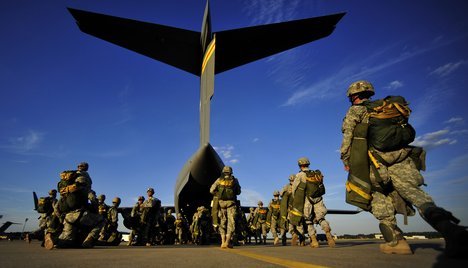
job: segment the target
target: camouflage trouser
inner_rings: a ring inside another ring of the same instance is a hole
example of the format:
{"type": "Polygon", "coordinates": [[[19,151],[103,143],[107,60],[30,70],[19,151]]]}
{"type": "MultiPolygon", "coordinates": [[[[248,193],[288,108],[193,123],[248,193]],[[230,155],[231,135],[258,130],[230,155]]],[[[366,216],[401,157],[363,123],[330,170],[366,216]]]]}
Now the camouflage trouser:
{"type": "MultiPolygon", "coordinates": [[[[327,232],[331,231],[329,224],[325,219],[325,215],[328,213],[323,201],[323,198],[319,197],[311,200],[310,198],[305,198],[304,209],[304,213],[305,223],[307,226],[309,236],[316,235],[316,230],[313,224],[320,224],[323,231],[327,232]]],[[[305,234],[304,229],[302,225],[297,226],[297,230],[303,235],[305,234]]]]}
{"type": "Polygon", "coordinates": [[[278,237],[277,230],[278,225],[279,223],[279,219],[276,218],[272,216],[271,218],[270,229],[271,232],[274,238],[278,237]]]}
{"type": "Polygon", "coordinates": [[[59,236],[59,241],[72,242],[76,242],[80,243],[83,241],[77,241],[78,237],[77,237],[79,230],[87,230],[86,238],[90,238],[94,240],[97,240],[100,231],[104,223],[101,215],[87,211],[76,210],[66,214],[65,219],[63,223],[63,228],[62,232],[59,236]]]}
{"type": "Polygon", "coordinates": [[[221,235],[233,235],[235,231],[235,221],[237,210],[236,206],[234,202],[235,201],[224,201],[220,200],[219,203],[220,209],[219,207],[218,216],[220,219],[220,223],[219,230],[221,235]]]}
{"type": "MultiPolygon", "coordinates": [[[[424,183],[424,179],[416,167],[413,161],[409,157],[404,160],[387,167],[381,165],[379,169],[379,174],[384,182],[391,181],[394,189],[402,198],[418,208],[425,203],[433,203],[433,199],[419,187],[424,183]]],[[[390,227],[393,231],[394,237],[402,237],[401,230],[398,228],[395,215],[395,208],[391,197],[375,191],[372,195],[373,198],[371,202],[371,211],[374,217],[378,219],[380,223],[390,227]]],[[[371,179],[375,179],[375,176],[371,171],[371,179]]]]}
{"type": "Polygon", "coordinates": [[[176,240],[177,238],[178,242],[182,244],[184,242],[183,239],[183,228],[181,227],[176,227],[175,230],[176,240]]]}
{"type": "Polygon", "coordinates": [[[268,232],[268,227],[266,223],[266,222],[261,223],[263,222],[258,221],[257,224],[256,228],[257,236],[260,237],[260,234],[264,236],[266,236],[268,232]]]}

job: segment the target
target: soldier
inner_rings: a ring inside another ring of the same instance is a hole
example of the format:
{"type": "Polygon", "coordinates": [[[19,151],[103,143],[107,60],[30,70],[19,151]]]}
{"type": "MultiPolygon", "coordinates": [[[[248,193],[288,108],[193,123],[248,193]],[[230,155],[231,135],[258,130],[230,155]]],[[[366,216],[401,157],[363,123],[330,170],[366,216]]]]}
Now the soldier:
{"type": "MultiPolygon", "coordinates": [[[[431,197],[419,187],[425,182],[420,172],[423,164],[420,160],[421,148],[406,146],[385,152],[372,148],[368,148],[372,156],[370,166],[370,180],[372,184],[370,211],[380,222],[379,227],[386,242],[380,245],[381,252],[389,254],[412,254],[413,252],[404,238],[401,230],[397,225],[394,202],[399,196],[411,204],[417,207],[422,218],[443,235],[446,243],[445,254],[450,257],[466,256],[468,252],[467,247],[468,232],[466,228],[458,225],[459,221],[451,213],[436,205],[431,197]],[[386,189],[382,190],[382,184],[386,189]]],[[[370,104],[369,98],[375,94],[373,85],[369,82],[361,80],[351,84],[347,91],[347,96],[352,104],[347,112],[342,125],[343,138],[340,151],[345,170],[351,173],[355,172],[350,165],[350,158],[357,157],[351,154],[355,129],[363,123],[367,123],[369,118],[367,105],[370,104]]]]}
{"type": "MultiPolygon", "coordinates": [[[[91,189],[92,181],[87,171],[89,167],[87,163],[83,162],[78,165],[78,171],[65,171],[61,173],[61,180],[59,183],[59,189],[61,197],[57,207],[60,212],[65,214],[62,233],[58,236],[57,247],[73,247],[79,245],[85,248],[89,248],[93,247],[103,225],[103,220],[101,216],[90,208],[97,206],[95,194],[91,189]]],[[[45,248],[52,249],[55,243],[52,236],[48,233],[45,238],[45,248]]]]}
{"type": "Polygon", "coordinates": [[[142,236],[141,229],[141,219],[143,212],[143,203],[145,199],[143,196],[139,196],[137,202],[133,207],[130,215],[132,223],[131,233],[130,231],[128,246],[134,245],[133,244],[134,237],[137,236],[137,240],[135,244],[137,245],[141,245],[142,236]]]}
{"type": "Polygon", "coordinates": [[[110,207],[106,204],[105,203],[106,196],[104,194],[100,194],[97,198],[98,202],[98,214],[102,216],[104,220],[104,225],[100,232],[100,235],[99,240],[104,241],[107,230],[107,216],[109,208],[110,207]]]}
{"type": "MultiPolygon", "coordinates": [[[[294,193],[293,210],[295,209],[303,214],[303,223],[307,226],[307,230],[310,238],[310,246],[313,248],[318,248],[319,244],[316,237],[316,230],[313,224],[319,224],[326,235],[327,242],[330,247],[334,247],[335,243],[331,233],[331,229],[328,222],[324,219],[327,211],[323,201],[323,194],[326,192],[323,184],[323,176],[319,170],[313,171],[309,169],[310,162],[308,158],[303,157],[298,160],[298,164],[300,171],[295,175],[295,179],[292,186],[292,192],[294,193]],[[298,209],[300,204],[303,206],[303,210],[298,209]]],[[[305,236],[305,229],[301,221],[297,226],[298,230],[304,238],[305,236]]]]}
{"type": "Polygon", "coordinates": [[[255,216],[254,223],[256,231],[256,236],[260,239],[259,243],[262,243],[262,240],[264,245],[266,244],[266,239],[268,231],[268,227],[266,221],[267,220],[268,208],[263,207],[263,203],[262,201],[258,201],[258,206],[254,212],[255,216]]]}
{"type": "Polygon", "coordinates": [[[248,230],[248,242],[250,245],[251,241],[251,236],[254,236],[255,242],[256,245],[257,243],[257,239],[256,228],[254,223],[255,215],[255,209],[256,208],[252,207],[250,208],[249,209],[249,216],[247,220],[248,230]]]}
{"type": "MultiPolygon", "coordinates": [[[[48,194],[50,195],[46,197],[41,197],[38,201],[38,207],[37,209],[40,214],[39,221],[39,226],[41,231],[43,232],[44,236],[47,234],[48,230],[54,227],[60,223],[57,222],[58,218],[55,216],[54,209],[57,203],[57,190],[51,189],[48,194]]],[[[41,245],[44,248],[44,239],[41,245]]]]}
{"type": "Polygon", "coordinates": [[[160,204],[159,199],[153,197],[154,193],[154,188],[147,188],[147,198],[143,204],[143,212],[142,216],[141,221],[144,227],[143,239],[145,244],[146,242],[146,246],[151,246],[154,241],[155,231],[155,225],[158,219],[160,204]]]}
{"type": "Polygon", "coordinates": [[[299,233],[296,227],[290,223],[289,218],[289,212],[291,211],[293,203],[292,186],[293,182],[295,178],[295,174],[291,174],[289,177],[289,183],[284,186],[280,193],[281,199],[281,206],[280,210],[281,220],[280,224],[282,243],[283,246],[286,246],[286,233],[288,229],[292,236],[291,245],[296,246],[298,245],[299,233]]]}
{"type": "Polygon", "coordinates": [[[279,191],[274,191],[273,195],[274,197],[270,202],[268,207],[267,224],[268,225],[270,226],[270,230],[273,236],[274,240],[274,245],[278,245],[279,243],[279,238],[277,232],[277,228],[279,227],[280,219],[280,202],[279,195],[280,195],[279,191]]]}
{"type": "Polygon", "coordinates": [[[121,202],[121,200],[119,197],[115,197],[112,201],[113,206],[109,208],[107,215],[107,219],[106,226],[107,224],[106,233],[106,241],[109,243],[115,244],[116,242],[120,242],[119,237],[121,237],[120,233],[118,231],[118,208],[121,202]]]}
{"type": "Polygon", "coordinates": [[[176,244],[186,244],[186,232],[187,226],[186,228],[187,223],[184,218],[183,218],[181,213],[177,213],[177,217],[174,224],[175,226],[176,244]]]}
{"type": "Polygon", "coordinates": [[[165,232],[165,243],[173,245],[175,242],[175,223],[176,219],[172,214],[172,210],[170,209],[168,209],[167,213],[165,216],[166,234],[165,232]]]}
{"type": "Polygon", "coordinates": [[[221,177],[216,180],[213,184],[210,189],[210,193],[217,196],[219,208],[218,215],[220,219],[220,224],[219,228],[221,236],[222,241],[221,248],[225,249],[228,247],[232,249],[231,238],[235,231],[236,203],[237,197],[241,192],[241,188],[237,179],[232,174],[232,168],[229,166],[224,166],[222,172],[221,177]]]}

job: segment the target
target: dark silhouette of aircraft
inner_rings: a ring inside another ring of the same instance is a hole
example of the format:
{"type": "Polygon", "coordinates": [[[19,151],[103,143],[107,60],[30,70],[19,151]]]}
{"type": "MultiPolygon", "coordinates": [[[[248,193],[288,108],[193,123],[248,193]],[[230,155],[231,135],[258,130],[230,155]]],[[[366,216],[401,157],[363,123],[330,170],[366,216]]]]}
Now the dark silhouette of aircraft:
{"type": "MultiPolygon", "coordinates": [[[[216,32],[212,32],[209,1],[207,1],[202,25],[201,32],[192,31],[163,25],[133,20],[69,8],[69,10],[81,31],[88,34],[173,66],[189,73],[200,77],[200,139],[199,148],[186,163],[180,172],[176,183],[174,204],[176,212],[181,212],[187,219],[191,219],[193,214],[199,206],[209,207],[212,199],[209,189],[212,184],[219,176],[224,165],[221,159],[210,143],[210,102],[214,92],[214,75],[225,71],[328,36],[334,31],[336,25],[346,13],[342,13],[324,16],[216,32]]],[[[328,213],[349,214],[358,213],[355,211],[329,210],[328,213]]]]}
{"type": "Polygon", "coordinates": [[[14,224],[18,224],[20,223],[16,223],[9,221],[5,222],[0,228],[0,235],[3,235],[1,236],[5,235],[5,231],[12,225],[14,224]]]}

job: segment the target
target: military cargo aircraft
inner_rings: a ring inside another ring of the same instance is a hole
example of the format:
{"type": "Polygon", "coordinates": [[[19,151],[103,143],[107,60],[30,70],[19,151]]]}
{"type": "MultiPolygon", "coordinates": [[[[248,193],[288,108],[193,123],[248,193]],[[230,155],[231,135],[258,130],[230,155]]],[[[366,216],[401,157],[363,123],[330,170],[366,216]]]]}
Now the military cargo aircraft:
{"type": "MultiPolygon", "coordinates": [[[[222,72],[328,36],[334,31],[336,25],[345,14],[343,13],[291,21],[216,32],[212,32],[209,2],[207,0],[202,24],[201,32],[197,32],[158,24],[144,22],[69,8],[69,10],[81,31],[88,34],[173,66],[189,73],[200,77],[200,139],[199,148],[186,163],[180,172],[175,186],[174,201],[175,211],[183,214],[186,219],[191,219],[193,214],[199,206],[209,207],[212,199],[209,188],[221,173],[224,163],[210,143],[210,103],[214,93],[214,75],[222,72]]],[[[356,211],[329,210],[329,213],[350,214],[357,213],[356,211]]],[[[124,218],[126,213],[123,208],[124,218]]]]}

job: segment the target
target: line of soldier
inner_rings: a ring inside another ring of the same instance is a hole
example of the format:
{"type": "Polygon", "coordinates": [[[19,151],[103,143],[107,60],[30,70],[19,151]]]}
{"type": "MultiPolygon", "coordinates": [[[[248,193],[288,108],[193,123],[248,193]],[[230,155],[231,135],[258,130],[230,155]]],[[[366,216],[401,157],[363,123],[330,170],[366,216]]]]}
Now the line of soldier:
{"type": "MultiPolygon", "coordinates": [[[[420,187],[425,183],[420,171],[425,169],[424,152],[422,148],[408,145],[414,140],[415,132],[407,120],[411,111],[403,97],[397,96],[390,96],[382,100],[370,101],[371,96],[375,94],[373,85],[369,81],[360,80],[351,84],[346,92],[351,104],[342,124],[343,139],[340,151],[345,170],[350,173],[346,185],[346,201],[372,213],[380,222],[379,227],[386,242],[379,247],[384,254],[409,254],[413,253],[396,222],[395,214],[413,215],[415,205],[423,219],[443,235],[446,243],[445,254],[449,257],[458,257],[466,255],[468,232],[450,212],[436,205],[432,198],[420,187]],[[393,129],[398,128],[396,136],[388,135],[388,125],[393,129]],[[372,120],[381,124],[369,124],[372,120]],[[389,119],[394,121],[383,123],[382,122],[389,119]],[[371,135],[371,125],[375,135],[371,135]],[[379,108],[383,114],[377,114],[379,108]]],[[[238,180],[233,175],[232,168],[228,166],[224,167],[220,176],[209,189],[214,198],[210,217],[208,209],[200,207],[195,214],[190,230],[196,243],[204,244],[209,233],[210,218],[212,225],[221,236],[221,248],[232,248],[233,244],[241,240],[248,241],[251,235],[265,244],[268,228],[272,232],[276,246],[281,238],[282,245],[286,245],[286,231],[292,234],[291,245],[305,245],[308,233],[309,245],[313,248],[319,247],[314,225],[319,224],[326,235],[327,242],[330,247],[335,246],[329,223],[324,219],[327,212],[322,196],[326,193],[321,170],[309,170],[310,160],[304,157],[298,160],[299,172],[289,177],[289,182],[279,194],[276,190],[267,210],[260,201],[256,210],[252,210],[247,221],[236,197],[242,192],[238,180]]],[[[41,218],[41,226],[46,226],[45,248],[76,246],[92,247],[98,239],[100,233],[116,230],[113,216],[107,217],[108,222],[98,213],[95,193],[91,189],[92,180],[87,172],[88,163],[79,163],[77,171],[62,171],[58,189],[62,197],[57,201],[52,191],[54,212],[41,218]]],[[[139,223],[130,237],[138,236],[136,244],[154,245],[157,236],[158,216],[160,209],[160,201],[153,197],[154,189],[148,188],[148,200],[140,199],[142,210],[137,209],[131,214],[142,213],[135,218],[139,223]]],[[[177,237],[184,236],[182,231],[177,237]]]]}

